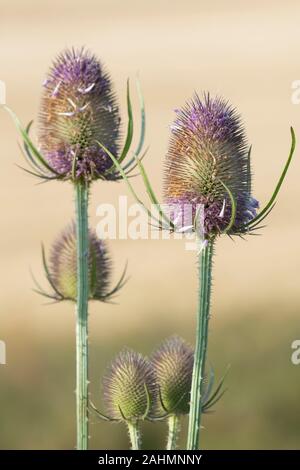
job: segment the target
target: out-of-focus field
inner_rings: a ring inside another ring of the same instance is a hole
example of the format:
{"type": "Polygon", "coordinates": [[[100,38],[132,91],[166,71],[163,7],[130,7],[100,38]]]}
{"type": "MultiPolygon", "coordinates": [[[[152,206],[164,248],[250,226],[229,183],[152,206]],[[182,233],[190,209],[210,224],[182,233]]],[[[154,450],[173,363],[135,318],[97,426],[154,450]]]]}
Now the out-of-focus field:
{"type": "MultiPolygon", "coordinates": [[[[113,78],[124,117],[126,78],[131,77],[135,110],[137,103],[133,85],[135,76],[139,71],[147,108],[147,143],[151,147],[145,162],[154,186],[161,196],[162,184],[162,164],[168,141],[169,125],[176,109],[196,90],[224,95],[242,114],[253,149],[254,195],[264,204],[272,190],[288,154],[290,142],[289,126],[293,125],[299,136],[300,107],[291,103],[292,82],[300,78],[297,58],[300,50],[299,5],[292,1],[271,3],[254,1],[247,5],[231,0],[227,2],[107,1],[86,0],[84,4],[54,0],[49,2],[2,0],[0,24],[0,79],[6,83],[8,103],[25,123],[37,116],[42,81],[52,59],[63,47],[85,45],[103,59],[113,78]]],[[[300,436],[300,368],[291,364],[291,342],[300,337],[299,293],[300,223],[298,204],[300,197],[299,174],[299,150],[296,156],[277,204],[261,237],[249,237],[247,241],[223,239],[218,242],[215,259],[212,319],[210,331],[209,360],[220,377],[230,362],[231,368],[227,381],[228,390],[213,414],[204,417],[203,446],[209,448],[299,448],[300,436]]],[[[44,305],[44,300],[33,293],[29,267],[41,281],[40,241],[48,247],[73,214],[73,198],[71,185],[55,183],[40,185],[13,165],[22,162],[18,149],[16,132],[8,115],[0,110],[0,147],[1,169],[0,200],[1,225],[0,240],[0,337],[7,345],[7,366],[0,365],[0,448],[73,448],[75,443],[74,420],[74,312],[70,304],[44,305]]],[[[164,337],[177,332],[190,341],[194,340],[196,293],[195,253],[185,251],[183,241],[150,241],[114,240],[109,244],[114,264],[114,280],[118,278],[127,259],[129,263],[130,282],[124,287],[116,305],[93,304],[90,309],[91,387],[93,401],[100,406],[100,378],[112,356],[126,345],[148,354],[164,337]]],[[[120,426],[99,422],[92,418],[91,448],[123,448],[127,446],[126,431],[120,426]]],[[[117,203],[119,195],[127,193],[124,184],[98,183],[91,189],[90,223],[94,228],[97,224],[96,209],[101,202],[117,203]]],[[[145,448],[164,447],[164,424],[145,424],[145,448]]],[[[141,181],[136,180],[136,188],[142,189],[141,181]]]]}
{"type": "MultiPolygon", "coordinates": [[[[290,363],[290,343],[296,336],[300,337],[300,329],[296,324],[296,312],[291,309],[270,318],[269,306],[265,304],[259,306],[254,304],[255,311],[240,307],[238,319],[225,310],[226,321],[219,322],[213,318],[211,330],[209,360],[214,366],[216,375],[220,378],[230,363],[231,367],[226,379],[226,393],[214,408],[214,412],[205,416],[203,421],[202,444],[205,448],[239,449],[248,448],[299,448],[299,440],[300,388],[297,367],[290,363]]],[[[32,334],[25,326],[13,329],[8,335],[19,339],[11,345],[9,364],[1,369],[1,448],[74,448],[74,356],[72,315],[67,311],[69,331],[65,328],[54,336],[32,334]]],[[[99,335],[100,322],[91,321],[91,398],[99,409],[103,410],[100,392],[100,378],[113,354],[125,343],[147,355],[167,335],[174,330],[164,318],[161,323],[146,321],[144,327],[133,331],[129,328],[122,336],[99,335]]],[[[123,425],[106,423],[91,415],[91,449],[128,448],[127,431],[123,425]]],[[[166,441],[166,423],[147,423],[143,426],[144,448],[163,448],[166,441]]],[[[187,326],[180,329],[183,336],[192,341],[192,329],[187,326]]],[[[183,421],[181,445],[185,445],[186,420],[183,421]]],[[[151,318],[151,311],[145,308],[145,315],[151,318]]],[[[179,310],[175,310],[174,315],[183,314],[179,310]]],[[[162,318],[166,315],[161,311],[162,318]]]]}

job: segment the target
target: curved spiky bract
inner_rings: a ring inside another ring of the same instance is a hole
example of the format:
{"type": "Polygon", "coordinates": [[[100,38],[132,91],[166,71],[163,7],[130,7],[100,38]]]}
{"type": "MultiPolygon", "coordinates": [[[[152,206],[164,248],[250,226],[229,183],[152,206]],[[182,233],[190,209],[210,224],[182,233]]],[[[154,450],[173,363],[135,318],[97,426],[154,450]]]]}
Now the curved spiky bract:
{"type": "Polygon", "coordinates": [[[135,421],[141,419],[145,419],[150,413],[154,405],[156,394],[156,386],[152,367],[150,362],[140,354],[128,349],[123,349],[117,356],[111,364],[106,374],[103,379],[103,395],[107,411],[111,418],[122,421],[135,421]]]}
{"type": "Polygon", "coordinates": [[[160,396],[158,402],[158,414],[165,412],[176,414],[185,414],[189,412],[190,391],[191,387],[192,376],[194,357],[194,351],[183,339],[177,336],[173,336],[163,342],[161,346],[154,352],[151,358],[158,387],[160,391],[160,396]]]}
{"type": "Polygon", "coordinates": [[[44,82],[44,89],[41,104],[39,127],[39,140],[42,153],[53,169],[66,178],[91,180],[105,177],[105,173],[112,165],[112,161],[104,150],[100,148],[97,142],[102,142],[112,153],[116,154],[119,147],[119,135],[120,121],[119,112],[109,76],[97,58],[83,48],[78,50],[73,49],[62,52],[54,62],[44,82]]]}
{"type": "Polygon", "coordinates": [[[236,202],[236,209],[235,220],[229,233],[234,234],[240,225],[250,220],[255,216],[258,203],[251,195],[250,155],[248,151],[245,134],[241,121],[234,108],[220,98],[212,98],[208,95],[204,95],[203,100],[197,95],[181,109],[176,111],[177,116],[171,128],[171,136],[165,164],[164,192],[165,202],[177,208],[173,213],[173,218],[181,219],[186,207],[190,205],[193,219],[199,206],[203,204],[204,212],[203,230],[206,237],[214,236],[224,231],[230,222],[232,206],[226,186],[236,202]]]}
{"type": "MultiPolygon", "coordinates": [[[[77,294],[77,259],[76,236],[76,228],[74,222],[64,230],[53,244],[50,255],[49,272],[52,282],[57,290],[64,299],[76,300],[77,294]]],[[[111,262],[104,242],[98,239],[96,235],[90,231],[89,234],[89,299],[93,300],[105,300],[109,291],[111,268],[111,262]]]]}

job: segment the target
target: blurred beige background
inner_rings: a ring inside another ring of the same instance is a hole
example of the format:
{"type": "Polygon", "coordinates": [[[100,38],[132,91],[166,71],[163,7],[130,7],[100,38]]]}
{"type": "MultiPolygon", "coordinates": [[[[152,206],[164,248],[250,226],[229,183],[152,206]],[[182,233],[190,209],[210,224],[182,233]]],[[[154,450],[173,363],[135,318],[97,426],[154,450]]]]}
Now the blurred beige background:
{"type": "MultiPolygon", "coordinates": [[[[0,77],[7,85],[7,101],[24,123],[37,116],[42,82],[53,57],[64,47],[85,45],[102,59],[111,73],[125,118],[125,80],[140,75],[147,111],[147,143],[150,149],[145,162],[156,191],[161,195],[163,162],[174,108],[181,106],[196,91],[224,95],[243,116],[249,139],[253,146],[254,194],[263,205],[271,193],[288,154],[290,143],[289,125],[293,125],[299,137],[300,107],[291,103],[292,82],[300,78],[299,60],[300,42],[300,3],[293,1],[280,2],[196,1],[112,1],[87,0],[83,3],[54,0],[50,2],[2,0],[0,24],[0,77]]],[[[208,448],[299,448],[300,436],[299,415],[300,369],[290,363],[291,342],[300,337],[299,298],[299,244],[300,222],[298,204],[300,196],[299,173],[299,149],[295,157],[276,206],[261,237],[250,237],[245,241],[224,238],[218,242],[215,260],[213,300],[209,350],[209,359],[220,376],[230,361],[232,369],[227,380],[229,390],[212,415],[205,418],[202,444],[208,448]]],[[[1,235],[0,254],[0,338],[7,344],[7,366],[0,366],[0,448],[72,448],[74,444],[74,317],[72,304],[45,306],[43,299],[33,293],[29,267],[42,280],[40,245],[42,240],[47,247],[72,216],[73,202],[72,188],[69,184],[53,183],[38,186],[36,180],[19,170],[14,164],[21,163],[16,132],[8,115],[1,111],[0,120],[1,183],[0,188],[1,235]]],[[[91,373],[93,400],[101,406],[99,384],[105,365],[124,344],[147,354],[166,336],[176,332],[193,342],[195,324],[196,290],[195,253],[185,251],[183,241],[116,241],[109,242],[117,280],[125,261],[129,262],[130,281],[123,290],[116,305],[93,304],[90,309],[91,373]]],[[[96,421],[93,417],[91,448],[123,448],[127,445],[125,430],[96,421]]],[[[90,211],[91,226],[97,226],[96,208],[102,202],[116,202],[120,194],[127,194],[125,184],[100,183],[93,184],[90,211]]],[[[145,447],[163,446],[164,426],[146,425],[145,447]]],[[[142,191],[142,184],[136,179],[136,187],[142,191]]]]}

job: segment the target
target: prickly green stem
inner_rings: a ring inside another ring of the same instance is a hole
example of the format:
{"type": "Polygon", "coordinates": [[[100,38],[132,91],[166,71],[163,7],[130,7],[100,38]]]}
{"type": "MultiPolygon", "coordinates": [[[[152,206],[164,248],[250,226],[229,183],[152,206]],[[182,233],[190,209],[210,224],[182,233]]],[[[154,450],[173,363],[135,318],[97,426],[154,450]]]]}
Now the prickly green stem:
{"type": "Polygon", "coordinates": [[[211,285],[212,258],[213,252],[213,241],[209,241],[207,245],[202,249],[199,258],[199,292],[197,320],[195,355],[192,381],[189,420],[187,447],[188,450],[198,450],[199,442],[201,419],[201,398],[203,394],[203,380],[205,372],[205,365],[208,337],[208,329],[210,305],[211,285]]]}
{"type": "Polygon", "coordinates": [[[77,436],[77,450],[87,450],[88,446],[88,294],[89,290],[88,267],[88,186],[83,182],[79,182],[75,185],[76,199],[76,225],[77,247],[77,294],[76,317],[76,404],[77,436]]]}
{"type": "Polygon", "coordinates": [[[136,420],[135,422],[131,421],[126,421],[127,426],[129,434],[131,445],[131,449],[134,450],[140,450],[141,448],[141,435],[139,427],[139,424],[136,420]]]}
{"type": "Polygon", "coordinates": [[[179,419],[180,419],[178,415],[174,414],[168,418],[168,438],[166,450],[175,450],[177,446],[177,442],[179,431],[179,419]]]}

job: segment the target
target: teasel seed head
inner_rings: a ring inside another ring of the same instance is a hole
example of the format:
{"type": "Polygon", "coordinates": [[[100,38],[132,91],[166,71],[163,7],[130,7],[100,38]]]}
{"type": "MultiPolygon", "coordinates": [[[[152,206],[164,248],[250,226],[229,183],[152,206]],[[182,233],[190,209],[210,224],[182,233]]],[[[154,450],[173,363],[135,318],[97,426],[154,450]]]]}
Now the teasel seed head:
{"type": "Polygon", "coordinates": [[[183,220],[183,213],[188,205],[191,209],[193,223],[199,206],[203,206],[203,225],[202,230],[205,238],[214,237],[226,230],[230,223],[233,208],[230,193],[233,197],[236,205],[234,220],[228,233],[235,234],[239,232],[239,227],[255,217],[258,203],[251,195],[250,154],[241,120],[234,108],[221,98],[211,98],[209,94],[205,94],[202,100],[196,93],[194,98],[181,109],[176,111],[177,116],[171,128],[171,136],[165,164],[164,193],[165,203],[173,206],[171,216],[173,220],[183,220]]]}
{"type": "MultiPolygon", "coordinates": [[[[77,259],[76,236],[76,228],[74,222],[62,232],[54,243],[50,252],[49,273],[51,281],[57,293],[61,295],[62,299],[72,300],[75,301],[77,297],[77,259]]],[[[109,296],[109,290],[111,271],[111,261],[109,257],[105,243],[97,238],[96,234],[90,231],[89,234],[89,300],[106,300],[109,296]]]]}
{"type": "Polygon", "coordinates": [[[160,347],[153,353],[151,359],[159,392],[159,397],[156,411],[158,415],[166,412],[173,414],[187,414],[189,411],[190,391],[191,387],[194,357],[194,350],[183,339],[177,336],[172,336],[164,341],[160,347]]]}
{"type": "Polygon", "coordinates": [[[106,374],[103,379],[103,396],[107,411],[111,419],[122,421],[136,421],[147,418],[150,414],[156,399],[156,387],[154,375],[151,363],[139,353],[129,349],[123,349],[117,356],[111,364],[106,374]]]}
{"type": "Polygon", "coordinates": [[[109,151],[116,155],[119,147],[119,135],[120,121],[119,112],[109,76],[97,58],[83,48],[78,50],[73,49],[62,52],[54,62],[43,84],[44,88],[41,103],[39,126],[39,140],[41,151],[50,166],[66,179],[83,179],[87,181],[100,178],[105,178],[105,173],[113,164],[109,156],[96,142],[100,141],[109,151]]]}

